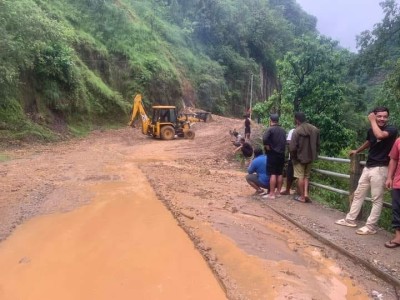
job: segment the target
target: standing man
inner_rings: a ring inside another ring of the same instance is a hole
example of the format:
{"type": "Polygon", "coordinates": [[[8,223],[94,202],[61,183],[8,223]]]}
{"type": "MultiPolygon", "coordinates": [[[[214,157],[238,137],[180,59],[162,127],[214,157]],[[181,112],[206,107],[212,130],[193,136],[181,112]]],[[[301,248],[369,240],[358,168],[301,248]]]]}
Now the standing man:
{"type": "Polygon", "coordinates": [[[270,189],[269,193],[262,198],[275,199],[276,196],[280,196],[280,192],[282,187],[283,177],[283,171],[285,159],[286,137],[286,133],[284,129],[279,125],[279,118],[278,114],[270,114],[270,126],[264,134],[263,137],[263,142],[266,152],[268,159],[267,169],[267,173],[270,178],[270,189]]]}
{"type": "MultiPolygon", "coordinates": [[[[291,186],[292,186],[294,179],[294,173],[292,160],[289,152],[288,159],[286,173],[286,184],[285,191],[281,192],[281,195],[290,195],[291,186]]],[[[289,146],[295,127],[288,132],[287,139],[287,146],[289,146]]]]}
{"type": "Polygon", "coordinates": [[[244,121],[245,129],[245,137],[246,141],[249,141],[250,140],[251,128],[251,122],[249,114],[246,114],[245,117],[245,123],[244,121]]]}
{"type": "Polygon", "coordinates": [[[385,243],[385,247],[390,248],[396,248],[400,246],[400,169],[399,165],[400,151],[400,139],[397,139],[394,144],[389,155],[390,159],[386,183],[386,187],[393,190],[391,191],[392,197],[392,209],[393,213],[392,220],[392,226],[395,231],[395,235],[393,239],[385,243]]]}
{"type": "Polygon", "coordinates": [[[295,120],[296,128],[293,133],[289,146],[290,156],[292,160],[294,172],[294,175],[297,179],[297,186],[299,195],[294,196],[294,200],[301,202],[311,202],[309,198],[308,192],[309,180],[311,172],[312,163],[317,159],[320,147],[320,136],[319,129],[305,121],[307,116],[302,112],[295,112],[295,120]]]}
{"type": "Polygon", "coordinates": [[[361,209],[369,188],[371,188],[372,208],[369,216],[365,225],[356,231],[357,234],[366,235],[376,233],[377,225],[381,212],[383,204],[383,197],[386,179],[387,177],[390,151],[397,137],[397,130],[394,126],[388,125],[389,111],[386,107],[377,107],[368,116],[371,127],[368,131],[366,141],[356,150],[351,150],[350,156],[369,148],[366,165],[363,170],[356,190],[354,193],[353,201],[349,212],[346,217],[335,222],[336,224],[351,227],[358,227],[355,221],[361,209]]]}

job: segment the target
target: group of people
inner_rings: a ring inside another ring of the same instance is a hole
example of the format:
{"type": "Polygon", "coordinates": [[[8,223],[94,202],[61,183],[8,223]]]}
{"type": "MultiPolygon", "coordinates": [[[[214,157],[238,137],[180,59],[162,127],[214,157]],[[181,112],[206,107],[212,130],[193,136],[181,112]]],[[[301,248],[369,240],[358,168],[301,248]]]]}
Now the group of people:
{"type": "Polygon", "coordinates": [[[263,135],[263,145],[264,149],[257,147],[254,151],[254,158],[251,162],[248,168],[247,182],[256,190],[256,194],[268,199],[274,199],[282,195],[286,195],[290,194],[290,188],[295,177],[297,180],[297,189],[298,193],[293,199],[302,202],[311,202],[308,193],[308,183],[310,175],[312,162],[316,159],[319,151],[320,142],[319,135],[319,129],[307,122],[305,114],[301,112],[297,112],[294,116],[294,122],[296,126],[286,136],[286,131],[279,124],[279,114],[271,114],[269,118],[270,125],[263,135]],[[283,176],[287,147],[289,151],[289,158],[286,173],[286,189],[282,191],[283,181],[283,176]]]}
{"type": "Polygon", "coordinates": [[[308,193],[308,184],[311,171],[311,165],[317,158],[320,146],[320,138],[319,129],[307,122],[305,114],[301,112],[294,113],[294,121],[295,127],[286,136],[286,132],[279,124],[279,116],[275,114],[270,115],[270,126],[263,135],[263,144],[268,158],[267,171],[270,176],[270,186],[268,194],[262,197],[269,199],[274,199],[284,194],[290,194],[290,188],[294,178],[297,178],[297,193],[293,199],[300,202],[311,202],[308,193]],[[285,162],[285,156],[286,148],[288,148],[288,163],[286,189],[282,192],[283,178],[283,173],[285,162]]]}
{"type": "MultiPolygon", "coordinates": [[[[317,159],[320,146],[320,136],[319,129],[307,122],[305,114],[300,111],[294,114],[295,127],[287,133],[279,124],[279,114],[270,114],[270,125],[263,135],[263,143],[264,149],[257,147],[254,151],[253,159],[248,168],[247,182],[256,190],[256,194],[268,199],[274,199],[282,195],[288,195],[293,181],[297,178],[297,193],[293,199],[304,203],[311,202],[308,191],[309,181],[312,163],[317,159]],[[286,188],[282,191],[283,181],[283,173],[285,162],[285,152],[287,148],[289,153],[286,174],[286,188]]],[[[355,150],[350,151],[350,156],[368,149],[368,156],[356,189],[350,209],[345,218],[336,221],[335,224],[354,228],[358,226],[356,220],[359,214],[368,191],[371,190],[372,206],[370,214],[364,226],[356,230],[356,234],[365,235],[376,234],[377,226],[383,205],[385,187],[391,189],[393,214],[392,223],[395,233],[394,238],[384,244],[386,248],[400,248],[400,166],[400,138],[397,138],[398,132],[394,126],[388,124],[389,116],[389,110],[385,107],[376,107],[368,116],[370,124],[365,141],[360,147],[355,150]]],[[[243,137],[243,143],[248,143],[243,137]]]]}
{"type": "Polygon", "coordinates": [[[251,126],[250,115],[246,114],[245,117],[245,123],[244,121],[245,129],[245,136],[243,137],[234,129],[232,133],[234,139],[232,142],[235,147],[234,153],[236,153],[240,151],[245,159],[251,158],[254,154],[254,150],[250,142],[251,128],[251,126]]]}

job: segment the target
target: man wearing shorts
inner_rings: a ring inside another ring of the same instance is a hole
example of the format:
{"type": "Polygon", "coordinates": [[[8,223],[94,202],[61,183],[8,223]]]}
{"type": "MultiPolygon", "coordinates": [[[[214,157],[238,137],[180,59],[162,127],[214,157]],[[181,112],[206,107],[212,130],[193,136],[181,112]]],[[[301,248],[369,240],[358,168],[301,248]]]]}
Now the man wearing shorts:
{"type": "Polygon", "coordinates": [[[279,125],[279,118],[278,114],[270,114],[270,126],[264,134],[263,137],[263,142],[266,152],[268,160],[267,169],[267,173],[270,179],[270,189],[269,193],[262,198],[275,199],[276,196],[280,196],[280,192],[282,187],[283,179],[283,171],[285,159],[286,137],[286,133],[284,129],[279,125]]]}
{"type": "Polygon", "coordinates": [[[293,133],[289,146],[290,155],[293,163],[294,175],[297,179],[298,191],[299,195],[296,195],[294,199],[300,202],[310,202],[308,191],[309,180],[313,161],[317,159],[320,148],[320,136],[319,129],[305,121],[306,119],[304,112],[295,112],[295,120],[296,128],[293,133]]]}

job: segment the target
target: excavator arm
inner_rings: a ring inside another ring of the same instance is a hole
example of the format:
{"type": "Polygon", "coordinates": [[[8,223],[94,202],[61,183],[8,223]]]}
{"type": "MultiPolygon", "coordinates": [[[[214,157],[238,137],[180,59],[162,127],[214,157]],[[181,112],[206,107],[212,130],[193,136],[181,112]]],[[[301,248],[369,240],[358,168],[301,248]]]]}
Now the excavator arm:
{"type": "Polygon", "coordinates": [[[138,94],[134,97],[133,104],[132,114],[129,122],[128,125],[133,127],[134,126],[134,122],[138,114],[140,116],[142,127],[142,133],[147,135],[148,131],[148,127],[151,122],[145,111],[142,101],[142,97],[141,94],[138,94]]]}

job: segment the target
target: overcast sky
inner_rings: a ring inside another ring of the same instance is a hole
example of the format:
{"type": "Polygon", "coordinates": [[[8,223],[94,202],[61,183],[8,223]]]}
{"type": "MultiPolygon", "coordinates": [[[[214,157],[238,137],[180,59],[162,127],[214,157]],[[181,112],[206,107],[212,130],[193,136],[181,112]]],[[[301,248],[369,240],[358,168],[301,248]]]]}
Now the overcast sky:
{"type": "Polygon", "coordinates": [[[374,24],[379,23],[383,18],[383,14],[382,9],[379,4],[380,0],[296,0],[306,12],[317,17],[317,28],[321,34],[328,36],[340,42],[341,46],[354,52],[357,52],[356,45],[356,36],[365,30],[371,30],[374,24]]]}

